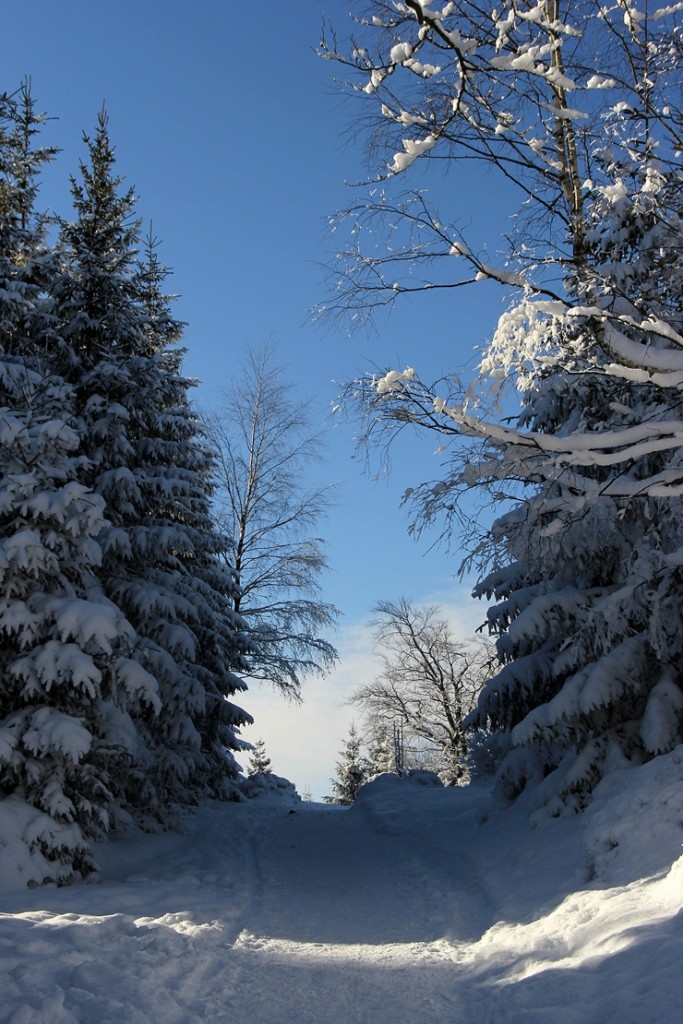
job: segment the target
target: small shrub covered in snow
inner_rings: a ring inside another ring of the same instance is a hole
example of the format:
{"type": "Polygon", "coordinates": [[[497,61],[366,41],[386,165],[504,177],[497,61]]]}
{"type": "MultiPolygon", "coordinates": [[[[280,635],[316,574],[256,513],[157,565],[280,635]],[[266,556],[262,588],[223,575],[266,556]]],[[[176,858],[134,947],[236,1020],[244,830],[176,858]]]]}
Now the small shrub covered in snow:
{"type": "Polygon", "coordinates": [[[415,789],[422,787],[432,788],[436,787],[444,788],[444,784],[437,773],[420,769],[413,769],[404,774],[400,774],[385,772],[375,776],[361,786],[357,793],[356,800],[361,802],[369,798],[373,799],[379,794],[398,790],[415,789]]]}
{"type": "Polygon", "coordinates": [[[292,803],[300,802],[301,798],[292,782],[271,772],[251,774],[239,782],[238,793],[248,800],[254,799],[292,803]]]}

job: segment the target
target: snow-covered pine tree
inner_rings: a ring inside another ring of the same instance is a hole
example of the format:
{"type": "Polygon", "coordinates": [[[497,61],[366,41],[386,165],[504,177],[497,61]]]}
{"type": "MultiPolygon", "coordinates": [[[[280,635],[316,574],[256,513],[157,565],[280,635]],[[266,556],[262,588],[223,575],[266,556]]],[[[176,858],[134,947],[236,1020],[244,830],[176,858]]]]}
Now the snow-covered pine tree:
{"type": "MultiPolygon", "coordinates": [[[[231,701],[234,694],[246,690],[246,684],[234,672],[247,670],[243,657],[249,646],[243,619],[235,611],[238,580],[224,558],[228,540],[217,530],[211,509],[216,468],[214,455],[204,436],[202,422],[190,405],[189,392],[196,383],[182,375],[183,350],[177,347],[183,326],[171,316],[170,298],[161,291],[167,272],[157,259],[153,240],[149,237],[140,280],[141,296],[148,319],[146,330],[153,345],[150,360],[157,374],[154,396],[156,413],[147,424],[148,436],[142,443],[142,462],[156,462],[156,471],[142,485],[156,509],[147,516],[157,529],[175,531],[175,556],[185,552],[178,566],[172,561],[172,575],[162,574],[162,587],[167,586],[183,600],[176,613],[193,635],[195,656],[189,662],[189,671],[199,682],[205,693],[204,711],[200,721],[202,752],[208,766],[210,791],[216,796],[230,796],[234,793],[232,781],[239,766],[232,755],[246,746],[238,739],[240,727],[253,719],[231,701]]],[[[141,374],[147,386],[153,376],[148,365],[141,374]]],[[[142,408],[149,412],[150,407],[143,395],[142,408]]]]}
{"type": "MultiPolygon", "coordinates": [[[[229,795],[237,768],[232,751],[241,747],[236,731],[250,718],[228,699],[244,686],[233,671],[241,666],[242,641],[239,622],[232,610],[234,581],[218,560],[222,545],[209,515],[212,461],[201,441],[187,395],[191,383],[180,375],[181,352],[169,348],[181,334],[160,288],[164,275],[150,245],[144,267],[138,261],[139,228],[134,218],[134,191],[120,193],[105,113],[101,113],[94,139],[86,138],[89,162],[81,166],[81,182],[73,180],[72,188],[76,218],[61,229],[67,264],[54,290],[61,335],[68,346],[63,372],[73,384],[87,464],[82,480],[104,500],[108,525],[100,535],[104,558],[98,573],[105,593],[124,613],[136,633],[130,652],[130,671],[156,680],[160,699],[154,715],[128,713],[119,728],[131,754],[129,771],[112,782],[123,805],[133,810],[140,820],[165,819],[173,802],[188,803],[204,794],[229,795]]],[[[112,720],[112,742],[117,742],[117,724],[112,720]]]]}
{"type": "Polygon", "coordinates": [[[34,210],[41,168],[52,160],[56,152],[53,148],[35,146],[35,140],[45,119],[43,115],[36,113],[29,83],[25,81],[15,94],[0,94],[0,268],[4,286],[0,298],[3,304],[0,331],[4,365],[45,369],[46,349],[51,327],[49,304],[45,300],[45,286],[55,269],[55,258],[46,241],[46,219],[34,210]]]}
{"type": "Polygon", "coordinates": [[[266,751],[265,741],[260,737],[254,744],[250,754],[247,772],[248,776],[272,774],[272,770],[271,761],[266,751]]]}
{"type": "MultiPolygon", "coordinates": [[[[479,583],[477,593],[498,598],[488,617],[505,666],[486,688],[473,723],[510,733],[513,748],[500,769],[501,782],[510,795],[552,773],[542,789],[551,810],[581,806],[607,766],[638,762],[673,748],[683,737],[683,630],[681,623],[683,525],[681,521],[681,449],[648,442],[647,432],[633,445],[632,457],[606,455],[585,468],[561,467],[537,491],[493,526],[504,560],[479,583]]],[[[596,192],[587,216],[585,285],[591,305],[608,312],[607,317],[557,318],[551,329],[564,350],[568,373],[536,367],[528,378],[521,424],[537,433],[571,437],[576,431],[591,437],[612,427],[627,434],[651,423],[655,435],[671,418],[671,391],[628,366],[611,376],[599,370],[610,361],[610,317],[621,317],[620,344],[638,354],[649,348],[653,363],[669,358],[664,346],[638,324],[658,323],[679,336],[683,330],[683,229],[680,169],[665,176],[633,139],[630,159],[616,162],[611,148],[604,173],[615,185],[596,192]]]]}
{"type": "MultiPolygon", "coordinates": [[[[104,526],[104,502],[79,481],[85,468],[73,389],[53,371],[52,357],[56,350],[53,312],[46,290],[57,271],[56,255],[46,246],[41,220],[33,210],[39,168],[51,151],[32,148],[42,118],[35,114],[27,85],[14,97],[0,98],[0,388],[0,796],[14,812],[17,829],[27,847],[26,882],[65,881],[76,871],[87,873],[92,866],[88,839],[108,831],[115,802],[109,784],[126,758],[120,743],[113,744],[104,736],[102,692],[117,675],[122,690],[126,690],[125,657],[134,633],[122,614],[104,595],[96,577],[102,558],[98,538],[104,526]]],[[[155,706],[157,689],[152,679],[142,678],[127,696],[138,708],[155,706]]]]}
{"type": "Polygon", "coordinates": [[[681,40],[677,6],[640,7],[627,0],[609,9],[592,1],[541,0],[522,7],[508,0],[489,8],[462,0],[434,8],[421,0],[372,0],[360,17],[348,59],[323,41],[323,54],[358,71],[357,89],[376,103],[388,160],[380,171],[388,185],[340,216],[352,219],[352,242],[342,256],[332,308],[361,316],[418,292],[453,290],[484,280],[516,293],[485,350],[479,380],[426,387],[413,370],[391,371],[360,388],[371,432],[391,437],[405,424],[418,425],[456,441],[447,458],[445,476],[413,491],[416,530],[444,516],[447,533],[459,517],[463,497],[482,486],[494,503],[509,497],[516,505],[495,524],[470,561],[483,575],[477,590],[498,600],[489,617],[504,666],[485,689],[471,723],[507,736],[514,747],[500,769],[504,786],[511,795],[549,776],[541,791],[554,812],[583,805],[608,766],[637,763],[683,740],[683,677],[681,673],[681,421],[678,399],[683,378],[681,182],[681,40]],[[424,187],[396,196],[390,180],[437,158],[440,168],[464,158],[478,161],[524,197],[517,230],[506,236],[506,259],[494,266],[484,260],[482,243],[433,208],[424,187]],[[521,396],[521,412],[516,420],[505,383],[514,382],[521,396]],[[377,250],[377,226],[387,229],[388,248],[377,250]],[[372,226],[369,249],[362,239],[372,226]]]}
{"type": "Polygon", "coordinates": [[[389,727],[386,722],[373,722],[365,729],[368,766],[369,776],[387,772],[396,772],[396,755],[393,731],[389,727]]]}
{"type": "Polygon", "coordinates": [[[359,788],[366,782],[369,776],[369,763],[362,753],[362,739],[358,732],[354,723],[351,724],[348,737],[340,754],[340,759],[336,765],[336,777],[332,782],[333,794],[333,802],[344,805],[350,805],[355,802],[359,788]]]}

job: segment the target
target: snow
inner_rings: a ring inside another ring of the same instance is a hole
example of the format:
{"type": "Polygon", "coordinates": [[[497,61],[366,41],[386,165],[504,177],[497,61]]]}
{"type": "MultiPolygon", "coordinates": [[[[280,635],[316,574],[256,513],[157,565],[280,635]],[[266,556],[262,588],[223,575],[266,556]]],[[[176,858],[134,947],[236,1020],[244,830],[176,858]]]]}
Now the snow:
{"type": "Polygon", "coordinates": [[[454,241],[449,251],[449,255],[468,255],[469,253],[468,247],[462,242],[458,241],[454,241]]]}
{"type": "Polygon", "coordinates": [[[77,762],[87,753],[91,746],[92,738],[89,732],[80,722],[68,715],[49,707],[40,707],[31,714],[29,727],[25,731],[21,738],[23,745],[32,753],[38,756],[54,752],[62,752],[71,760],[77,762]]]}
{"type": "Polygon", "coordinates": [[[382,377],[377,379],[373,382],[379,395],[390,393],[400,389],[402,385],[410,383],[415,377],[415,369],[408,367],[402,372],[393,370],[389,371],[382,377]]]}
{"type": "Polygon", "coordinates": [[[683,3],[677,3],[672,5],[663,7],[655,11],[649,15],[655,20],[665,17],[683,10],[683,3]]]}
{"type": "Polygon", "coordinates": [[[407,42],[400,42],[392,47],[389,58],[391,63],[396,64],[408,59],[412,56],[413,48],[411,44],[407,42]]]}
{"type": "Polygon", "coordinates": [[[615,80],[611,78],[598,75],[592,75],[587,81],[585,85],[586,89],[601,89],[612,88],[616,86],[615,80]]]}
{"type": "Polygon", "coordinates": [[[661,681],[654,686],[649,696],[640,730],[643,741],[647,750],[653,753],[661,752],[671,747],[676,738],[676,722],[683,712],[683,694],[668,673],[661,681]]]}
{"type": "Polygon", "coordinates": [[[437,139],[436,135],[431,134],[421,139],[405,139],[401,141],[405,152],[401,153],[396,153],[392,163],[389,167],[390,172],[397,174],[405,170],[420,156],[424,153],[429,151],[436,145],[437,139]]]}
{"type": "Polygon", "coordinates": [[[498,281],[503,284],[507,284],[519,287],[524,287],[526,283],[524,275],[517,272],[511,272],[496,268],[484,263],[480,263],[480,268],[474,279],[478,281],[492,279],[498,281]]]}
{"type": "MultiPolygon", "coordinates": [[[[51,603],[55,616],[55,623],[63,643],[73,638],[80,644],[85,645],[91,642],[107,654],[113,653],[110,641],[115,640],[122,631],[121,614],[115,605],[102,599],[97,603],[84,599],[70,597],[53,599],[51,603]]],[[[127,632],[132,634],[131,628],[127,626],[127,632]]]]}
{"type": "Polygon", "coordinates": [[[24,678],[27,684],[27,694],[31,695],[42,691],[49,693],[52,688],[68,681],[71,686],[95,698],[102,674],[89,654],[83,652],[78,645],[54,640],[50,640],[36,648],[25,657],[17,659],[7,672],[10,677],[24,678]]]}
{"type": "Polygon", "coordinates": [[[359,801],[349,809],[294,801],[291,796],[233,804],[205,803],[183,817],[179,831],[151,836],[130,830],[99,849],[100,874],[94,882],[60,888],[20,888],[11,823],[28,828],[28,807],[14,797],[0,802],[0,950],[1,1020],[18,1024],[127,1024],[217,1022],[236,1024],[344,1024],[472,1021],[481,1024],[673,1024],[680,1019],[680,965],[683,954],[683,747],[638,769],[613,771],[599,785],[590,808],[581,816],[560,819],[536,818],[522,801],[511,807],[499,804],[485,780],[462,788],[442,788],[425,774],[405,781],[384,774],[361,790],[359,801]]]}

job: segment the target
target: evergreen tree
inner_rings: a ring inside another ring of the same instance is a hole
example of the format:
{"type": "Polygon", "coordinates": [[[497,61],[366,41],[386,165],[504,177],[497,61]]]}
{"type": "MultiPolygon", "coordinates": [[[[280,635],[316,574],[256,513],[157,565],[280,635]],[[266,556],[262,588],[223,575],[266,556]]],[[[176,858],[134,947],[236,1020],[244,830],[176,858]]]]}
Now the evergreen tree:
{"type": "MultiPolygon", "coordinates": [[[[472,723],[510,733],[513,748],[499,772],[504,789],[511,795],[553,773],[543,786],[551,810],[582,806],[607,765],[635,763],[674,748],[683,734],[681,595],[683,584],[678,555],[683,539],[676,482],[680,479],[681,452],[646,443],[635,446],[630,464],[614,466],[610,456],[581,471],[586,497],[570,499],[572,480],[567,473],[549,479],[527,501],[497,521],[493,528],[504,559],[479,583],[478,592],[498,599],[488,616],[504,666],[487,687],[472,723]],[[647,482],[659,478],[661,487],[649,494],[647,482]]],[[[586,244],[592,263],[589,279],[594,301],[633,322],[622,327],[622,343],[642,348],[651,344],[637,325],[646,319],[666,324],[680,335],[683,325],[680,297],[683,280],[683,225],[678,174],[652,185],[652,164],[636,158],[608,172],[621,175],[625,187],[617,202],[598,195],[589,214],[586,244]]],[[[563,324],[556,325],[560,343],[575,350],[579,337],[585,349],[583,368],[574,354],[571,374],[537,372],[530,375],[522,418],[524,425],[540,433],[561,434],[579,426],[584,433],[606,431],[605,414],[619,431],[665,421],[672,415],[667,391],[644,379],[610,379],[595,372],[595,365],[610,357],[604,349],[606,325],[576,317],[570,333],[563,324]]]]}
{"type": "Polygon", "coordinates": [[[481,574],[476,594],[495,598],[488,619],[503,667],[484,688],[477,711],[464,723],[493,733],[496,748],[512,747],[501,763],[501,783],[510,796],[534,782],[553,813],[582,807],[609,766],[635,764],[674,747],[683,737],[681,586],[681,448],[683,433],[678,398],[683,377],[682,268],[680,31],[674,7],[637,11],[629,1],[610,10],[592,3],[543,0],[524,9],[507,0],[491,9],[460,0],[438,9],[410,0],[401,6],[370,0],[371,17],[362,14],[349,58],[322,42],[324,56],[354,68],[362,91],[377,107],[387,159],[379,175],[389,179],[406,174],[414,162],[476,160],[520,191],[524,203],[497,267],[483,260],[480,241],[435,211],[424,188],[395,197],[390,184],[350,210],[353,240],[342,254],[336,307],[359,315],[403,300],[403,296],[488,280],[508,292],[507,307],[484,351],[478,379],[425,386],[412,368],[376,377],[356,389],[368,415],[368,437],[379,430],[382,443],[408,423],[439,433],[449,447],[444,477],[412,491],[415,531],[437,520],[473,529],[464,509],[475,488],[495,503],[513,501],[464,562],[481,574]],[[377,249],[377,227],[387,229],[388,246],[377,249]]]}
{"type": "MultiPolygon", "coordinates": [[[[215,472],[214,454],[204,439],[202,423],[190,406],[189,390],[195,383],[182,375],[182,350],[173,347],[181,337],[181,325],[170,315],[169,300],[161,290],[167,272],[157,261],[153,240],[149,238],[142,272],[141,293],[149,319],[147,330],[156,342],[151,358],[158,376],[152,407],[143,400],[143,410],[156,409],[148,425],[148,438],[142,442],[142,459],[155,465],[146,487],[147,500],[156,504],[148,519],[161,534],[174,535],[174,555],[183,552],[179,573],[174,559],[171,574],[162,573],[161,588],[178,593],[184,600],[176,610],[180,622],[188,627],[194,640],[194,652],[187,669],[205,689],[204,710],[200,720],[202,752],[208,766],[211,791],[220,796],[233,793],[231,781],[239,767],[230,751],[240,751],[244,746],[238,738],[239,728],[252,719],[228,699],[247,687],[231,669],[247,670],[243,655],[249,650],[245,625],[239,614],[235,612],[238,578],[224,558],[228,539],[217,532],[211,512],[215,472]]],[[[148,383],[151,378],[149,366],[142,374],[148,383]]]]}
{"type": "Polygon", "coordinates": [[[368,772],[370,776],[388,772],[396,772],[395,746],[393,732],[391,734],[388,726],[385,721],[371,722],[367,735],[368,772]]]}
{"type": "Polygon", "coordinates": [[[0,792],[17,806],[31,805],[33,826],[24,835],[34,866],[34,880],[66,880],[74,870],[84,873],[92,868],[88,839],[109,829],[114,801],[109,781],[125,754],[119,738],[111,743],[101,726],[108,712],[100,697],[105,677],[115,678],[135,706],[155,707],[157,686],[151,678],[125,672],[126,654],[134,632],[119,610],[106,598],[96,577],[103,560],[99,537],[105,525],[103,499],[81,483],[87,464],[80,451],[80,429],[74,389],[55,372],[52,359],[56,351],[54,311],[44,288],[59,271],[57,257],[45,244],[43,221],[33,212],[38,170],[50,154],[31,145],[42,119],[35,115],[27,86],[15,98],[1,97],[0,159],[3,168],[0,209],[0,542],[0,688],[3,716],[0,722],[0,792]]]}
{"type": "Polygon", "coordinates": [[[155,680],[160,691],[156,714],[130,715],[135,750],[128,773],[116,780],[123,803],[163,821],[170,803],[192,801],[205,792],[226,796],[237,770],[232,751],[241,747],[235,731],[250,718],[228,700],[243,685],[232,670],[241,666],[240,622],[231,610],[235,582],[219,563],[221,544],[209,516],[212,462],[201,441],[186,393],[191,383],[180,375],[180,353],[170,349],[180,333],[160,288],[164,275],[150,243],[143,268],[137,258],[139,229],[134,217],[134,191],[120,193],[105,113],[101,113],[94,139],[86,138],[89,162],[81,166],[81,180],[72,183],[76,220],[64,225],[62,236],[68,264],[54,290],[61,335],[68,344],[65,373],[73,384],[82,426],[82,446],[88,461],[84,481],[104,499],[108,525],[99,537],[104,554],[99,576],[105,593],[126,616],[136,635],[130,651],[131,664],[155,680]]]}
{"type": "Polygon", "coordinates": [[[341,760],[337,762],[336,767],[337,776],[332,782],[334,795],[333,802],[344,805],[349,805],[355,802],[359,788],[367,781],[370,773],[370,766],[368,760],[362,755],[362,740],[353,723],[350,729],[348,738],[340,754],[341,760]]]}
{"type": "Polygon", "coordinates": [[[32,881],[61,880],[93,869],[90,844],[132,813],[142,824],[167,821],[172,804],[193,802],[202,795],[232,796],[237,773],[238,727],[251,719],[229,700],[243,685],[233,671],[242,667],[242,623],[234,611],[236,583],[221,561],[224,546],[209,517],[213,464],[188,401],[190,382],[181,375],[180,330],[161,288],[165,276],[150,239],[144,263],[139,263],[133,191],[120,195],[104,113],[73,192],[77,218],[64,226],[57,247],[46,244],[45,220],[34,212],[38,172],[53,152],[33,146],[40,123],[26,85],[15,97],[0,96],[0,633],[0,793],[30,825],[23,835],[32,859],[32,881]]]}
{"type": "Polygon", "coordinates": [[[36,113],[28,81],[14,95],[0,94],[0,272],[3,282],[0,338],[4,362],[43,371],[45,367],[42,361],[51,332],[50,308],[44,296],[45,285],[55,271],[55,259],[46,242],[46,218],[40,216],[34,209],[40,171],[55,155],[54,148],[34,146],[34,141],[46,118],[36,113]]]}
{"type": "Polygon", "coordinates": [[[247,772],[248,776],[272,774],[271,761],[266,752],[265,743],[264,739],[258,739],[255,743],[251,752],[247,772]]]}

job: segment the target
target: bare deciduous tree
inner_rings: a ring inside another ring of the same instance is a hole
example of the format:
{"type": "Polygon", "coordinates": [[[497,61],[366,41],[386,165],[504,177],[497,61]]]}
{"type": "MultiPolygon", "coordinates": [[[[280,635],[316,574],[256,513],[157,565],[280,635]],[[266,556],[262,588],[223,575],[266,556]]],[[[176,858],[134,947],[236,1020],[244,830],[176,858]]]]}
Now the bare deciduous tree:
{"type": "Polygon", "coordinates": [[[265,345],[249,352],[242,369],[224,394],[220,411],[204,417],[207,438],[217,454],[217,484],[215,506],[218,523],[230,543],[227,557],[240,585],[235,610],[245,619],[252,650],[249,674],[252,678],[271,681],[290,697],[299,698],[302,676],[311,673],[325,674],[337,660],[337,651],[324,634],[334,628],[339,611],[321,598],[320,578],[327,566],[322,539],[312,533],[326,514],[331,496],[331,486],[311,486],[307,477],[311,464],[321,457],[321,438],[312,430],[307,403],[298,399],[282,368],[276,364],[272,347],[265,345]]]}
{"type": "Polygon", "coordinates": [[[382,726],[403,725],[406,745],[425,744],[438,753],[440,773],[446,782],[454,785],[466,775],[464,760],[467,750],[463,719],[472,707],[490,670],[494,655],[492,647],[484,641],[477,643],[458,640],[437,605],[421,606],[402,598],[395,602],[382,601],[375,608],[374,639],[382,667],[378,677],[354,691],[350,701],[364,711],[370,730],[377,733],[382,726]]]}
{"type": "Polygon", "coordinates": [[[683,327],[676,287],[633,288],[635,259],[645,253],[651,274],[671,277],[669,254],[680,255],[680,189],[683,116],[680,97],[682,44],[674,6],[640,12],[627,0],[608,8],[594,0],[554,0],[518,5],[507,0],[490,8],[467,0],[432,6],[423,0],[371,0],[354,19],[354,35],[346,53],[334,36],[323,36],[321,55],[345,69],[351,90],[367,98],[373,188],[332,220],[341,240],[324,314],[345,314],[354,326],[416,294],[453,293],[488,280],[512,299],[482,360],[482,375],[461,388],[428,384],[415,373],[392,373],[365,381],[361,393],[371,406],[370,415],[392,426],[392,401],[405,402],[404,419],[449,437],[478,438],[506,456],[487,478],[500,481],[512,464],[514,474],[533,481],[562,469],[572,488],[592,499],[598,491],[588,467],[614,467],[606,492],[616,497],[682,495],[679,471],[660,467],[635,483],[623,471],[645,453],[679,450],[683,440],[677,397],[683,373],[683,327]],[[579,422],[573,430],[521,429],[532,424],[501,422],[490,399],[492,378],[496,396],[503,381],[515,382],[523,393],[557,362],[572,373],[593,373],[621,391],[626,382],[657,388],[661,411],[638,421],[614,422],[599,433],[579,422]],[[498,239],[501,255],[493,262],[476,223],[463,228],[467,190],[455,189],[462,203],[454,221],[451,210],[438,210],[430,188],[402,185],[412,166],[437,164],[444,172],[466,163],[486,171],[511,194],[513,204],[498,239]],[[619,232],[616,246],[610,246],[610,231],[619,232]]]}

